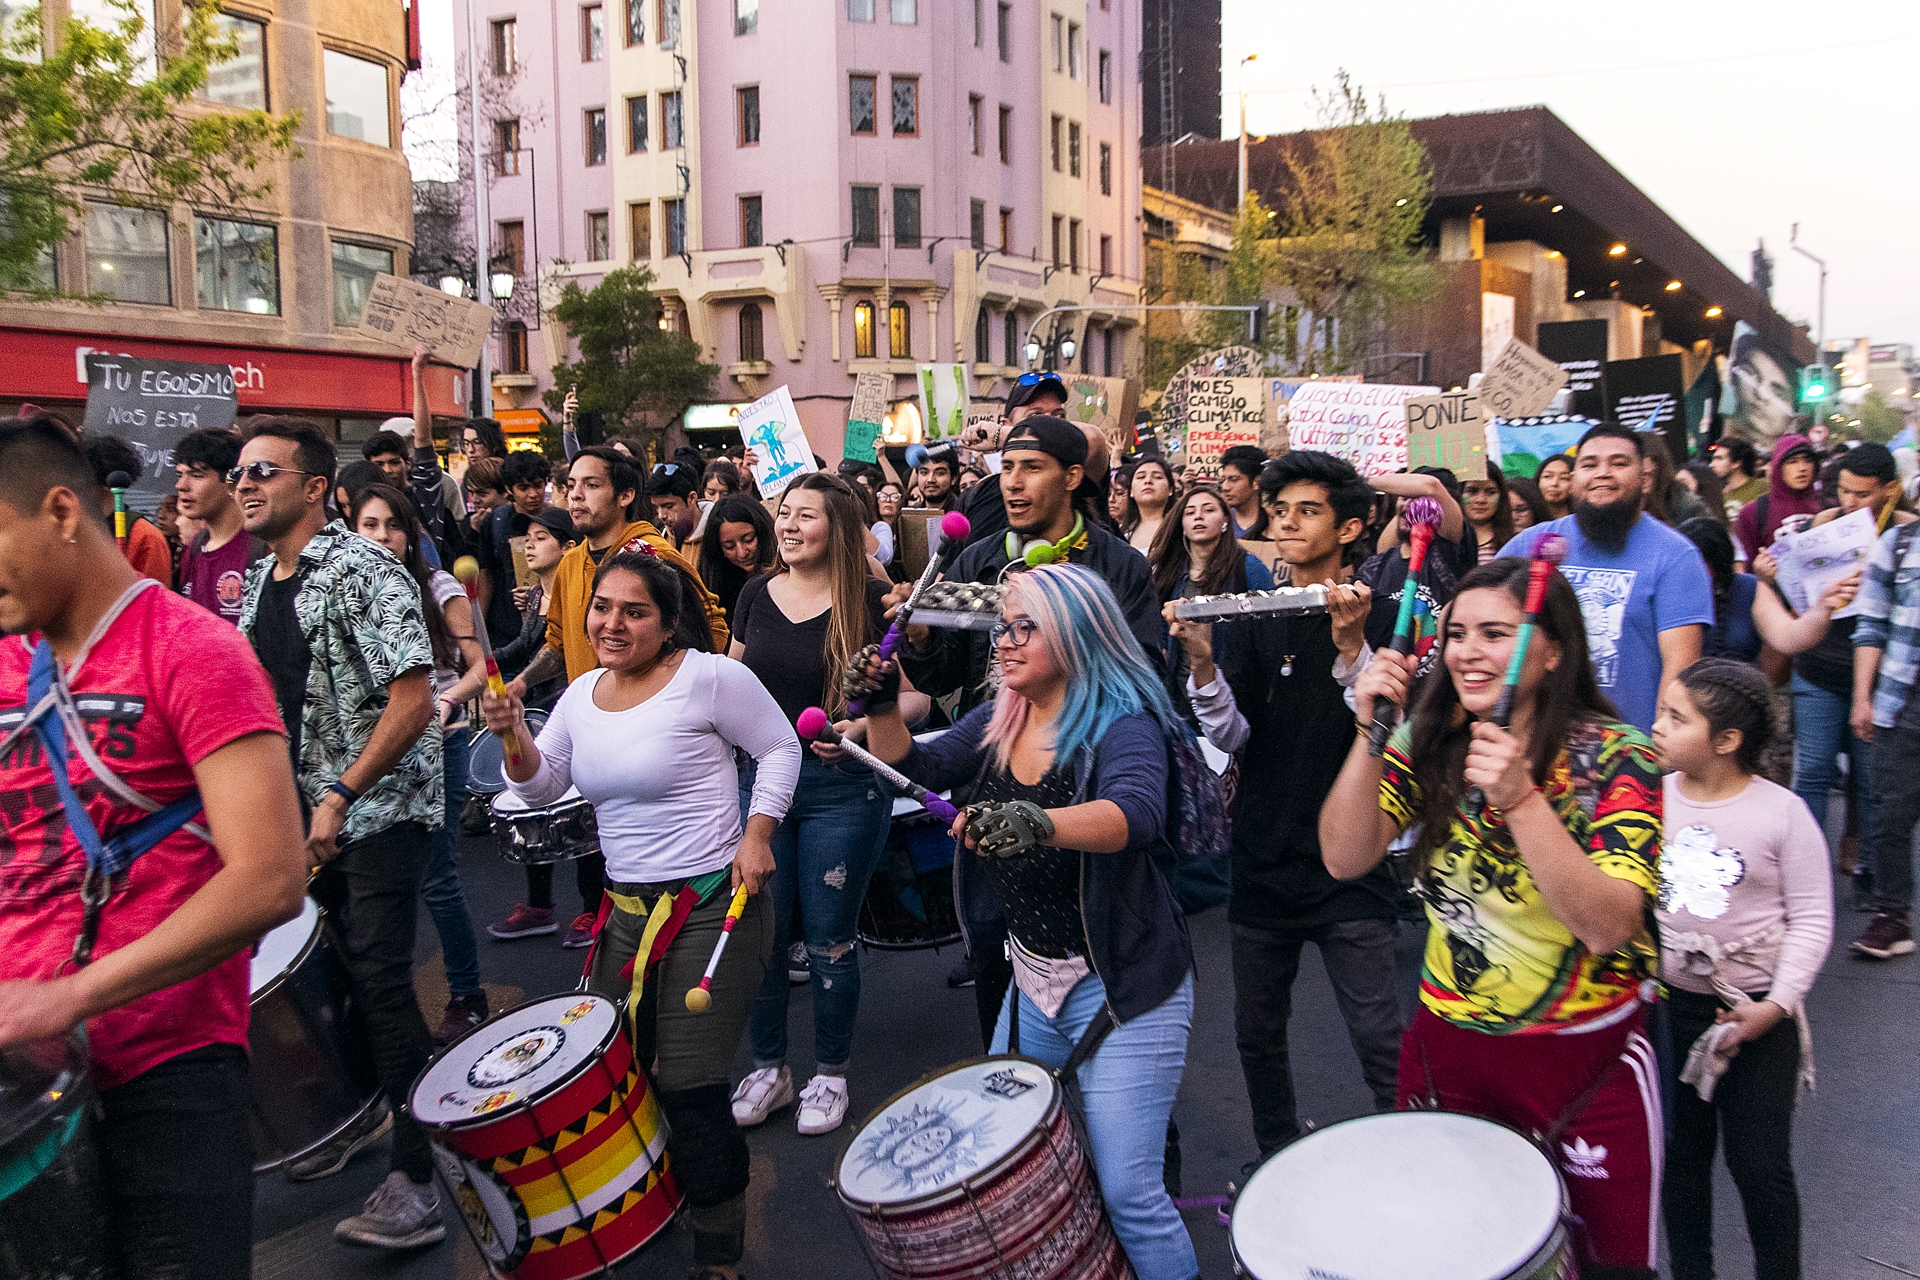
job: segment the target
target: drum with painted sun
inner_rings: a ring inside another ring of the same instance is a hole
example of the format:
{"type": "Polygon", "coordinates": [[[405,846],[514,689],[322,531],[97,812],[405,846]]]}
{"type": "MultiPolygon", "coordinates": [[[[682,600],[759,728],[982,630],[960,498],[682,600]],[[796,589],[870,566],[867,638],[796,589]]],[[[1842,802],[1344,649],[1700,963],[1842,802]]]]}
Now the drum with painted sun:
{"type": "Polygon", "coordinates": [[[622,1028],[617,1005],[594,994],[568,993],[523,1004],[488,1021],[444,1050],[422,1071],[410,1094],[412,1112],[432,1141],[435,1161],[481,1252],[495,1272],[522,1280],[572,1280],[599,1273],[643,1245],[668,1224],[682,1200],[667,1160],[668,1126],[622,1028]]]}
{"type": "Polygon", "coordinates": [[[1089,1159],[1073,1131],[1058,1081],[1043,1064],[1023,1056],[999,1055],[961,1063],[929,1076],[884,1102],[853,1135],[837,1166],[836,1187],[878,1275],[888,1280],[1004,1278],[1008,1280],[1131,1280],[1134,1273],[1110,1226],[1089,1159]]]}

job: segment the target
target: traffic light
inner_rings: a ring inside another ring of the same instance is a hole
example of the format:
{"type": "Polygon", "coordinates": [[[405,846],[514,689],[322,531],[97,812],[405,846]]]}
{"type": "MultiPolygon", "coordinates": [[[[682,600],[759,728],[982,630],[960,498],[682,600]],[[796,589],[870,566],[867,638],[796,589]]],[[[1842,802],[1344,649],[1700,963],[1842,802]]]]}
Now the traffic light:
{"type": "Polygon", "coordinates": [[[1823,365],[1817,364],[1802,367],[1800,383],[1800,399],[1803,404],[1819,406],[1828,403],[1834,397],[1837,381],[1832,372],[1823,365]]]}

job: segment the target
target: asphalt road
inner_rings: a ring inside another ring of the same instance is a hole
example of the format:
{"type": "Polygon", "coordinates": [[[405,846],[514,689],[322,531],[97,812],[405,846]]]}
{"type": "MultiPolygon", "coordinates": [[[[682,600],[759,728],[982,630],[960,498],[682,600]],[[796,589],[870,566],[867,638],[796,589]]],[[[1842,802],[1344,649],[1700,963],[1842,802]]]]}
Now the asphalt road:
{"type": "MultiPolygon", "coordinates": [[[[1798,1108],[1795,1157],[1804,1209],[1806,1275],[1823,1280],[1889,1280],[1920,1274],[1920,1218],[1913,1205],[1920,1179],[1920,1072],[1915,1071],[1916,1028],[1920,1028],[1920,956],[1871,965],[1842,954],[1865,920],[1842,907],[1837,946],[1809,1000],[1820,1088],[1798,1108]]],[[[752,1280],[856,1280],[871,1274],[827,1180],[854,1123],[893,1092],[930,1072],[979,1052],[972,991],[947,989],[944,978],[959,952],[943,951],[864,952],[862,1005],[850,1078],[853,1098],[849,1124],[832,1136],[801,1138],[789,1108],[749,1135],[752,1169],[745,1274],[752,1280]]],[[[450,1209],[448,1242],[401,1255],[335,1242],[332,1225],[354,1211],[387,1170],[385,1143],[361,1154],[340,1176],[298,1187],[271,1175],[258,1182],[255,1223],[257,1280],[485,1277],[487,1270],[450,1209]]],[[[1199,966],[1195,1022],[1175,1118],[1183,1134],[1185,1196],[1225,1194],[1255,1150],[1231,1026],[1232,989],[1223,911],[1192,921],[1199,966]]],[[[1310,949],[1296,988],[1292,1055],[1303,1115],[1322,1125],[1367,1111],[1367,1097],[1318,955],[1310,949]]],[[[482,973],[496,1009],[574,987],[582,953],[562,951],[553,937],[500,944],[481,936],[482,973]]],[[[462,868],[474,920],[483,925],[525,894],[521,872],[497,857],[486,839],[464,843],[462,868]]],[[[1721,1168],[1716,1184],[1716,1253],[1723,1278],[1754,1275],[1737,1194],[1721,1168]]],[[[677,1225],[618,1268],[621,1277],[680,1277],[691,1267],[691,1236],[677,1225]]],[[[1206,1208],[1185,1214],[1207,1280],[1226,1280],[1234,1271],[1226,1231],[1206,1208]]],[[[445,990],[437,937],[422,912],[417,982],[430,1025],[437,1025],[445,990]]],[[[796,987],[792,1006],[795,1082],[811,1074],[810,996],[796,987]]],[[[1354,1204],[1352,1231],[1377,1229],[1366,1204],[1354,1204]]],[[[562,911],[571,906],[569,874],[556,876],[562,911]]],[[[1402,947],[1410,958],[1419,941],[1406,929],[1402,947]]],[[[743,1047],[735,1077],[751,1067],[743,1047]]]]}

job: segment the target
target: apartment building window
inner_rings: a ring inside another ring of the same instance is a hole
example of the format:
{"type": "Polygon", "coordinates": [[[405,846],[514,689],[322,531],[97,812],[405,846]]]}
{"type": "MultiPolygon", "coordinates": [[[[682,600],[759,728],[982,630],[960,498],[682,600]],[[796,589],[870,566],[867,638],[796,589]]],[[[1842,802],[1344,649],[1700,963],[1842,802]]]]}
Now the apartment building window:
{"type": "Polygon", "coordinates": [[[977,310],[974,334],[975,354],[975,362],[982,364],[991,364],[991,316],[987,306],[981,305],[977,310]]]}
{"type": "Polygon", "coordinates": [[[749,302],[739,308],[738,319],[739,359],[744,362],[758,362],[765,361],[763,316],[761,307],[757,303],[749,302]]]}
{"type": "Polygon", "coordinates": [[[741,243],[742,247],[759,247],[763,245],[762,197],[758,195],[740,197],[740,223],[741,243]]]}
{"type": "Polygon", "coordinates": [[[921,190],[916,187],[895,186],[892,190],[893,210],[893,243],[895,247],[916,248],[921,245],[921,190]]]}
{"type": "Polygon", "coordinates": [[[498,176],[513,176],[519,174],[520,136],[520,121],[516,118],[496,121],[495,128],[496,160],[495,171],[498,176]]]}
{"type": "Polygon", "coordinates": [[[604,9],[603,5],[588,5],[581,9],[581,54],[583,62],[599,62],[605,59],[605,40],[604,9]]]}
{"type": "Polygon", "coordinates": [[[1004,254],[1010,254],[1013,234],[1013,209],[1003,207],[999,209],[998,230],[999,235],[998,250],[1004,254]]]}
{"type": "Polygon", "coordinates": [[[1117,376],[1119,344],[1117,330],[1108,327],[1103,333],[1103,376],[1110,377],[1117,376]]]}
{"type": "Polygon", "coordinates": [[[1093,359],[1093,332],[1090,327],[1082,333],[1082,341],[1078,344],[1080,363],[1080,370],[1082,374],[1091,374],[1094,366],[1093,359]]]}
{"type": "Polygon", "coordinates": [[[197,305],[202,309],[235,311],[261,315],[280,314],[276,231],[272,226],[196,217],[194,227],[197,305]]]}
{"type": "Polygon", "coordinates": [[[508,269],[515,277],[525,274],[525,228],[523,220],[498,222],[496,229],[496,256],[505,260],[508,269]]]}
{"type": "Polygon", "coordinates": [[[629,258],[634,261],[650,260],[652,256],[652,234],[651,201],[642,201],[629,204],[629,258]]]}
{"type": "Polygon", "coordinates": [[[89,203],[87,210],[86,245],[90,291],[124,302],[172,305],[169,259],[169,217],[163,212],[89,203]]]}
{"type": "Polygon", "coordinates": [[[1112,236],[1103,234],[1099,240],[1099,272],[1104,276],[1113,274],[1112,243],[1112,236]]]}
{"type": "Polygon", "coordinates": [[[1017,358],[1020,349],[1017,312],[1010,309],[1004,314],[1003,331],[1003,366],[1017,367],[1020,362],[1017,358]]]}
{"type": "Polygon", "coordinates": [[[1058,14],[1052,14],[1050,20],[1051,53],[1054,72],[1064,71],[1064,18],[1058,14]]]}
{"type": "Polygon", "coordinates": [[[1051,116],[1049,137],[1051,166],[1054,172],[1062,172],[1062,139],[1064,120],[1060,115],[1051,116]]]}
{"type": "Polygon", "coordinates": [[[390,146],[388,75],[386,66],[328,48],[323,55],[327,131],[333,136],[357,139],[383,146],[390,146]]]}
{"type": "Polygon", "coordinates": [[[218,35],[236,40],[239,49],[233,58],[208,68],[206,84],[195,95],[202,100],[243,109],[267,109],[268,101],[265,71],[265,24],[256,21],[216,12],[215,24],[218,35]]]}
{"type": "Polygon", "coordinates": [[[983,0],[971,0],[971,10],[974,47],[982,47],[984,35],[984,9],[983,0]]]}
{"type": "Polygon", "coordinates": [[[1097,76],[1099,101],[1103,104],[1110,104],[1112,100],[1111,94],[1112,86],[1111,56],[1109,50],[1101,49],[1098,54],[1097,76]]]}
{"type": "Polygon", "coordinates": [[[1112,192],[1112,149],[1110,144],[1102,143],[1099,149],[1099,169],[1100,189],[1102,196],[1110,196],[1112,192]]]}
{"type": "Polygon", "coordinates": [[[968,101],[968,132],[970,152],[975,155],[981,155],[981,145],[980,130],[982,106],[982,98],[978,95],[970,95],[968,101]]]}
{"type": "Polygon", "coordinates": [[[741,146],[757,146],[760,141],[760,91],[758,86],[748,86],[737,90],[738,139],[741,146]]]}
{"type": "Polygon", "coordinates": [[[1079,24],[1069,22],[1068,27],[1067,45],[1068,73],[1071,79],[1078,80],[1082,79],[1081,30],[1079,24]]]}
{"type": "Polygon", "coordinates": [[[682,96],[680,90],[661,93],[662,146],[667,149],[677,149],[683,145],[682,96]]]}
{"type": "Polygon", "coordinates": [[[986,206],[983,200],[975,199],[970,201],[970,242],[973,249],[977,251],[986,249],[986,206]]]}
{"type": "Polygon", "coordinates": [[[907,303],[901,299],[890,303],[888,314],[888,333],[890,357],[896,359],[910,358],[912,354],[911,343],[910,313],[907,303]]]}
{"type": "Polygon", "coordinates": [[[855,305],[853,313],[854,337],[854,358],[871,359],[875,354],[875,308],[871,301],[862,300],[855,305]]]}
{"type": "Polygon", "coordinates": [[[734,0],[734,34],[738,37],[757,33],[758,0],[734,0]]]}
{"type": "Polygon", "coordinates": [[[1076,178],[1082,175],[1081,157],[1082,153],[1082,130],[1079,122],[1069,122],[1068,129],[1069,175],[1076,178]]]}
{"type": "MultiPolygon", "coordinates": [[[[353,328],[359,326],[374,277],[379,274],[392,274],[395,254],[391,250],[334,241],[332,245],[333,322],[336,327],[353,328]]],[[[89,242],[93,238],[89,227],[89,242]]]]}
{"type": "Polygon", "coordinates": [[[877,77],[869,75],[855,75],[849,77],[849,112],[850,132],[854,135],[874,135],[877,131],[875,111],[876,107],[877,77]]]}
{"type": "Polygon", "coordinates": [[[644,153],[648,149],[649,107],[648,98],[643,94],[626,99],[629,153],[644,153]]]}
{"type": "Polygon", "coordinates": [[[607,156],[607,139],[606,112],[604,108],[593,108],[585,111],[584,120],[585,163],[589,166],[605,165],[607,156]]]}
{"type": "Polygon", "coordinates": [[[625,43],[628,48],[645,44],[645,20],[646,0],[625,0],[626,6],[625,43]]]}
{"type": "Polygon", "coordinates": [[[1000,2],[997,6],[997,40],[999,61],[1010,62],[1011,40],[1011,4],[1000,2]]]}
{"type": "Polygon", "coordinates": [[[1012,107],[1005,105],[1000,105],[998,113],[998,147],[999,159],[1002,164],[1010,164],[1011,156],[1012,122],[1012,107]]]}
{"type": "Polygon", "coordinates": [[[491,35],[492,69],[495,76],[508,77],[517,73],[517,21],[511,18],[491,22],[491,35]]]}
{"type": "Polygon", "coordinates": [[[918,78],[894,76],[890,80],[892,135],[898,137],[912,137],[918,135],[918,78]]]}
{"type": "Polygon", "coordinates": [[[680,0],[657,0],[658,6],[656,21],[657,37],[662,48],[677,48],[680,32],[680,0]]]}
{"type": "Polygon", "coordinates": [[[877,247],[879,243],[878,212],[879,208],[879,187],[856,185],[851,188],[852,241],[856,246],[877,247]]]}
{"type": "Polygon", "coordinates": [[[686,252],[685,200],[680,197],[663,201],[665,221],[666,251],[669,256],[678,256],[686,252]]]}
{"type": "Polygon", "coordinates": [[[875,21],[874,0],[847,0],[847,15],[849,21],[858,22],[871,22],[875,21]]]}
{"type": "Polygon", "coordinates": [[[1051,263],[1056,269],[1064,265],[1063,251],[1064,217],[1059,215],[1054,215],[1051,219],[1051,263]]]}
{"type": "Polygon", "coordinates": [[[505,326],[503,335],[504,359],[504,373],[526,373],[530,371],[528,330],[523,321],[511,320],[505,326]]]}
{"type": "Polygon", "coordinates": [[[917,0],[891,0],[891,19],[894,24],[903,25],[914,25],[917,21],[917,0]]]}
{"type": "Polygon", "coordinates": [[[1078,219],[1070,219],[1068,226],[1068,247],[1070,271],[1074,274],[1079,274],[1081,269],[1081,241],[1082,222],[1078,219]]]}
{"type": "Polygon", "coordinates": [[[610,216],[606,211],[594,211],[587,213],[587,238],[588,260],[597,262],[610,260],[611,254],[610,216]]]}

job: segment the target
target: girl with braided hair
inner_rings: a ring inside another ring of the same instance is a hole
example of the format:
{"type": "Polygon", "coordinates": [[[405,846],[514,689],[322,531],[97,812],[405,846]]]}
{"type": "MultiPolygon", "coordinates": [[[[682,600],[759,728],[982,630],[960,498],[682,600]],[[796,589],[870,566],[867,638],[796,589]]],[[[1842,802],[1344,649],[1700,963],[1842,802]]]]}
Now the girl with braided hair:
{"type": "Polygon", "coordinates": [[[1723,1133],[1728,1168],[1741,1195],[1760,1280],[1797,1280],[1801,1274],[1799,1202],[1790,1157],[1791,1119],[1800,1082],[1812,1085],[1811,1045],[1802,1003],[1829,951],[1833,929],[1832,885],[1821,831],[1803,799],[1755,773],[1773,731],[1770,683],[1754,666],[1712,657],[1687,666],[1663,693],[1652,739],[1666,768],[1659,921],[1677,1072],[1663,1206],[1675,1280],[1707,1280],[1714,1275],[1711,1161],[1723,1133]]]}

